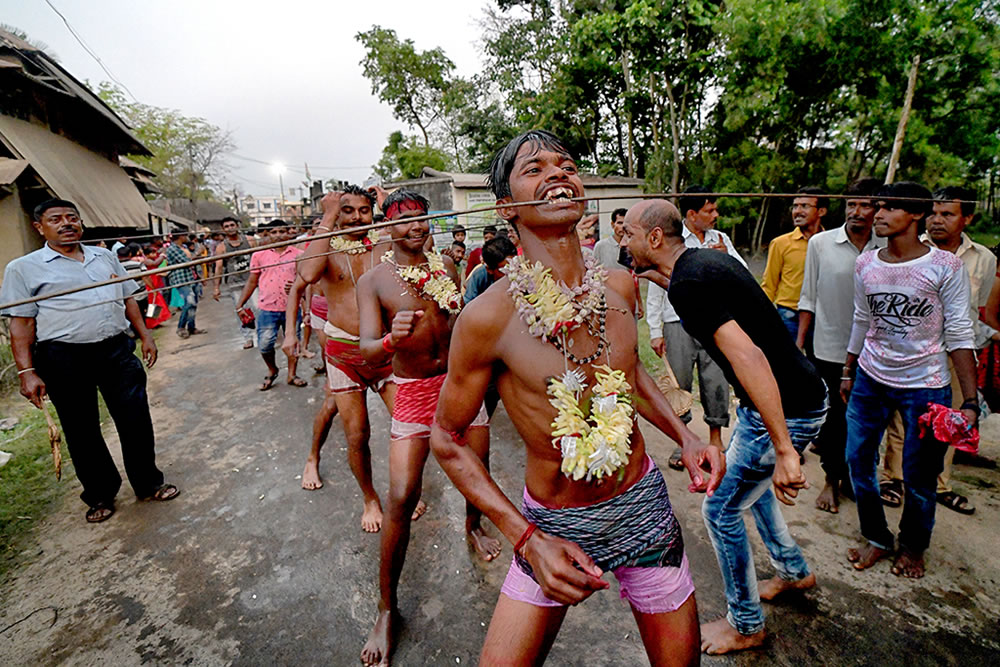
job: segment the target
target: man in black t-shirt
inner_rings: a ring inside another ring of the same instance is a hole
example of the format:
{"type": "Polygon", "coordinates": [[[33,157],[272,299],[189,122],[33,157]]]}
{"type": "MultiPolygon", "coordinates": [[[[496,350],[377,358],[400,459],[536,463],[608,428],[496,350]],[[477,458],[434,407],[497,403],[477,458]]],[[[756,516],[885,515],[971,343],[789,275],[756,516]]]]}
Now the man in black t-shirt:
{"type": "Polygon", "coordinates": [[[765,640],[764,617],[760,599],[769,600],[786,590],[811,588],[816,581],[784,521],[777,500],[790,504],[807,482],[800,468],[799,453],[818,433],[827,413],[826,385],[796,345],[764,292],[745,266],[725,253],[685,247],[679,210],[665,200],[649,200],[632,207],[626,217],[623,241],[635,261],[637,273],[668,290],[668,296],[687,332],[698,341],[723,371],[741,402],[728,451],[726,475],[717,490],[703,502],[703,515],[722,570],[728,606],[727,616],[701,627],[704,652],[718,654],[758,646],[765,640]],[[759,532],[779,576],[758,585],[743,516],[746,509],[752,512],[759,532]]]}

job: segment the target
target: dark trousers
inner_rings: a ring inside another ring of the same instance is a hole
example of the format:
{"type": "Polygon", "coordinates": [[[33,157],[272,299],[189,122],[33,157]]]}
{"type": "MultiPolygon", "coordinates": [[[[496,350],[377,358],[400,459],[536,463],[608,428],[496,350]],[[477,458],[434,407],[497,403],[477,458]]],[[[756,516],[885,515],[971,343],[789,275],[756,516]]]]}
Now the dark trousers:
{"type": "Polygon", "coordinates": [[[97,390],[101,392],[119,435],[126,474],[137,497],[149,497],[163,482],[163,474],[155,465],[154,435],[146,391],[146,375],[141,361],[133,354],[135,343],[123,333],[96,343],[78,344],[54,342],[39,342],[34,353],[34,364],[58,413],[67,444],[78,478],[83,486],[82,500],[89,506],[112,503],[123,482],[101,432],[97,390]]]}
{"type": "Polygon", "coordinates": [[[922,438],[917,421],[931,402],[947,406],[951,404],[951,388],[895,388],[879,383],[858,367],[847,410],[848,434],[846,458],[856,500],[862,534],[873,545],[886,550],[893,550],[893,535],[887,524],[877,476],[879,445],[893,412],[898,410],[902,416],[905,429],[903,454],[904,504],[899,529],[899,544],[912,552],[921,553],[928,547],[935,520],[937,478],[943,467],[944,457],[948,447],[935,440],[931,432],[922,438]]]}
{"type": "Polygon", "coordinates": [[[814,359],[813,363],[827,386],[829,398],[829,409],[826,420],[816,440],[819,447],[822,467],[828,480],[834,483],[848,479],[845,451],[847,438],[846,405],[841,399],[840,388],[843,364],[814,359]]]}

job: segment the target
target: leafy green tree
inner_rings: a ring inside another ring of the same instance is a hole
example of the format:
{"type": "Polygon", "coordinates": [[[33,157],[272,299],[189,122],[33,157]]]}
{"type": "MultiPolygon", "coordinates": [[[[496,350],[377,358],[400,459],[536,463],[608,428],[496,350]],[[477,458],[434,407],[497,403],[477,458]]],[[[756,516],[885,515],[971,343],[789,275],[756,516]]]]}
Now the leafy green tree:
{"type": "Polygon", "coordinates": [[[427,166],[439,170],[447,170],[449,166],[449,157],[444,151],[421,143],[417,136],[404,136],[402,132],[396,131],[389,135],[387,145],[383,149],[382,156],[378,164],[373,167],[376,174],[385,180],[403,180],[421,177],[423,167],[427,166]]]}
{"type": "Polygon", "coordinates": [[[454,65],[440,48],[419,52],[411,40],[400,40],[394,30],[386,29],[376,25],[367,31],[358,33],[355,38],[364,46],[366,53],[361,63],[365,77],[371,81],[373,94],[390,105],[396,118],[420,129],[425,146],[430,146],[430,130],[442,113],[442,97],[446,91],[454,65]]]}

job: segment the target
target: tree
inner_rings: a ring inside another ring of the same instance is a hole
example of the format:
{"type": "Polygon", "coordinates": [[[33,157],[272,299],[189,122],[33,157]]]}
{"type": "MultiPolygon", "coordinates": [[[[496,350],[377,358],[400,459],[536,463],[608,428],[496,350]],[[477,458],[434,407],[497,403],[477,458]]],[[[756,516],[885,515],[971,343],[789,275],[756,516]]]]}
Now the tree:
{"type": "Polygon", "coordinates": [[[98,96],[123,118],[143,144],[152,152],[153,156],[131,156],[134,160],[157,174],[157,183],[164,196],[197,199],[217,199],[216,193],[223,190],[222,181],[228,170],[225,159],[235,148],[230,131],[221,129],[201,118],[185,116],[178,111],[129,101],[117,86],[104,82],[99,85],[98,96]]]}
{"type": "Polygon", "coordinates": [[[447,90],[449,75],[455,67],[440,48],[422,52],[417,51],[412,40],[400,40],[394,30],[386,29],[376,25],[366,32],[360,32],[355,37],[365,48],[366,54],[361,63],[364,75],[371,81],[373,94],[390,105],[396,118],[420,129],[425,147],[430,145],[430,128],[441,115],[441,99],[447,90]]]}
{"type": "Polygon", "coordinates": [[[439,170],[446,170],[449,166],[449,159],[447,154],[443,151],[434,147],[421,144],[419,138],[415,136],[405,137],[402,132],[396,131],[389,135],[387,144],[383,151],[382,156],[378,164],[373,166],[375,173],[385,180],[404,180],[417,178],[421,176],[423,167],[427,166],[439,170]]]}

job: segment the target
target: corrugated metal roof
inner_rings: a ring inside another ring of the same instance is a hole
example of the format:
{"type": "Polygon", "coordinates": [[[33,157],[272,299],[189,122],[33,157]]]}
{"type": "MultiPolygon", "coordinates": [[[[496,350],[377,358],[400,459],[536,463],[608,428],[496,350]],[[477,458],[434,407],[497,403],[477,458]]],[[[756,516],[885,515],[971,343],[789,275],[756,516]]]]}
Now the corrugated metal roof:
{"type": "Polygon", "coordinates": [[[8,116],[0,114],[0,140],[15,154],[27,161],[48,187],[60,197],[74,202],[80,210],[85,224],[94,227],[111,227],[144,228],[148,226],[149,207],[125,171],[115,162],[41,126],[8,116]]]}
{"type": "Polygon", "coordinates": [[[8,185],[14,182],[29,165],[29,161],[20,159],[0,158],[0,185],[8,185]]]}

